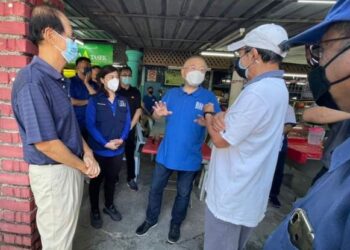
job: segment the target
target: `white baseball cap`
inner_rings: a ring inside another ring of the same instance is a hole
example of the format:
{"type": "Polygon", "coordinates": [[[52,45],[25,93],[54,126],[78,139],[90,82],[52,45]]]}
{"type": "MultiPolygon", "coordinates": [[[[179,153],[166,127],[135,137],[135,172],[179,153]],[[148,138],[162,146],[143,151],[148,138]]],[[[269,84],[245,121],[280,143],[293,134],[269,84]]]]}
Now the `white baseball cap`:
{"type": "Polygon", "coordinates": [[[280,47],[280,45],[288,40],[288,35],[285,29],[281,26],[274,24],[264,24],[254,29],[247,33],[245,37],[241,40],[231,44],[227,47],[229,51],[236,51],[244,47],[249,47],[267,50],[271,51],[283,57],[283,58],[287,55],[287,51],[283,51],[280,47]]]}

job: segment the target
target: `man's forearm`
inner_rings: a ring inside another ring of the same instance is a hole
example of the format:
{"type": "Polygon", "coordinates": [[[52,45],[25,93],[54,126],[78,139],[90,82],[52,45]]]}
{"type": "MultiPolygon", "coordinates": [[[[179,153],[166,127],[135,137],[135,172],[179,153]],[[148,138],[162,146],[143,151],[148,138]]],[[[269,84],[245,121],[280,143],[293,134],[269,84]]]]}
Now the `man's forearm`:
{"type": "Polygon", "coordinates": [[[92,95],[96,94],[96,92],[94,88],[88,83],[84,83],[90,95],[92,95]]]}
{"type": "Polygon", "coordinates": [[[82,138],[83,144],[83,148],[84,154],[88,153],[92,153],[92,150],[91,149],[86,142],[84,138],[82,138]]]}
{"type": "Polygon", "coordinates": [[[307,122],[322,124],[333,123],[345,120],[350,119],[350,113],[344,112],[345,111],[336,110],[325,107],[314,107],[308,109],[304,111],[303,116],[303,120],[307,122]]]}
{"type": "Polygon", "coordinates": [[[212,117],[211,115],[207,115],[205,118],[207,126],[206,125],[209,134],[214,145],[218,148],[225,148],[230,146],[230,144],[223,138],[222,137],[220,133],[215,130],[212,124],[212,117]]]}
{"type": "Polygon", "coordinates": [[[140,108],[138,109],[137,109],[134,115],[131,123],[131,127],[130,130],[134,128],[137,123],[140,119],[142,113],[142,109],[140,108]]]}
{"type": "Polygon", "coordinates": [[[72,98],[71,97],[71,102],[73,106],[84,106],[88,104],[88,100],[80,100],[72,98]]]}
{"type": "Polygon", "coordinates": [[[79,170],[83,172],[86,168],[86,167],[83,161],[78,157],[71,152],[62,142],[62,141],[57,139],[57,140],[46,141],[44,142],[36,143],[35,146],[37,149],[48,157],[57,162],[79,170]]]}

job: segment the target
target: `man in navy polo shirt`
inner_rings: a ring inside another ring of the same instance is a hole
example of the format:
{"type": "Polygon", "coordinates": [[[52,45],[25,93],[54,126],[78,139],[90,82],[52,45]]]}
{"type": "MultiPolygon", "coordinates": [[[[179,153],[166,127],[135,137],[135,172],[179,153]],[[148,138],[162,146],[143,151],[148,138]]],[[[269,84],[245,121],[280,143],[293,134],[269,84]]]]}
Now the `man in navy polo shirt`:
{"type": "Polygon", "coordinates": [[[15,117],[18,124],[24,152],[24,159],[29,165],[29,176],[31,188],[38,208],[36,218],[37,225],[41,238],[43,249],[72,249],[72,243],[77,223],[83,191],[83,174],[93,178],[99,174],[100,169],[94,158],[91,150],[82,139],[72,106],[68,97],[63,78],[60,73],[67,62],[75,59],[77,52],[77,45],[72,39],[72,29],[66,16],[59,10],[46,6],[35,7],[29,24],[30,38],[38,47],[38,56],[34,57],[31,63],[19,72],[13,85],[12,96],[12,105],[15,117]]]}
{"type": "MultiPolygon", "coordinates": [[[[294,203],[293,210],[276,229],[265,243],[264,249],[268,250],[283,249],[308,249],[325,250],[334,249],[345,250],[350,249],[350,151],[350,138],[348,138],[336,148],[331,155],[329,170],[312,186],[307,195],[294,203]]],[[[309,84],[315,100],[318,105],[350,112],[350,70],[349,66],[350,62],[350,0],[338,0],[322,22],[287,41],[290,46],[309,44],[313,44],[312,56],[317,65],[308,75],[309,84]]]]}
{"type": "Polygon", "coordinates": [[[92,79],[91,62],[89,58],[83,57],[79,57],[76,61],[76,69],[77,75],[71,78],[70,79],[70,96],[79,125],[81,132],[85,140],[87,139],[87,132],[85,124],[85,116],[87,104],[89,99],[90,95],[96,94],[97,85],[92,79]]]}
{"type": "Polygon", "coordinates": [[[159,147],[151,187],[145,221],[136,229],[136,234],[140,236],[146,234],[148,230],[156,225],[160,214],[163,190],[167,184],[169,178],[173,171],[177,171],[177,194],[172,211],[172,218],[168,238],[168,243],[174,243],[178,241],[180,237],[180,227],[186,215],[193,183],[195,177],[201,166],[202,158],[201,148],[205,138],[205,128],[196,121],[205,114],[203,110],[204,105],[210,103],[214,104],[215,112],[220,112],[220,109],[215,94],[199,86],[204,80],[206,72],[208,68],[204,59],[199,56],[194,56],[187,59],[181,71],[182,76],[185,80],[184,87],[170,89],[160,102],[155,104],[153,116],[156,120],[162,117],[166,117],[166,124],[165,135],[159,147]]]}

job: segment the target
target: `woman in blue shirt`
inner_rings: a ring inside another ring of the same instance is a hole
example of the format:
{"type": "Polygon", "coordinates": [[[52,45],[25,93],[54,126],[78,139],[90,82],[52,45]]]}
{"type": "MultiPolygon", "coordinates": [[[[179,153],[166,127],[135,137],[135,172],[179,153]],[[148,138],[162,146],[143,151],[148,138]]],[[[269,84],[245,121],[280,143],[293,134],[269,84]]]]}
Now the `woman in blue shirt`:
{"type": "Polygon", "coordinates": [[[102,221],[99,210],[99,194],[100,186],[103,180],[105,181],[104,187],[105,191],[105,207],[102,211],[109,215],[114,221],[120,221],[122,217],[113,204],[113,200],[116,182],[122,162],[124,151],[124,145],[130,129],[130,118],[129,107],[126,99],[116,94],[119,87],[119,73],[117,69],[110,65],[102,68],[97,77],[99,88],[99,92],[89,99],[86,112],[86,126],[89,133],[89,138],[88,142],[94,153],[94,155],[100,166],[101,172],[98,177],[90,180],[89,191],[91,207],[91,225],[95,228],[102,228],[102,221]]]}

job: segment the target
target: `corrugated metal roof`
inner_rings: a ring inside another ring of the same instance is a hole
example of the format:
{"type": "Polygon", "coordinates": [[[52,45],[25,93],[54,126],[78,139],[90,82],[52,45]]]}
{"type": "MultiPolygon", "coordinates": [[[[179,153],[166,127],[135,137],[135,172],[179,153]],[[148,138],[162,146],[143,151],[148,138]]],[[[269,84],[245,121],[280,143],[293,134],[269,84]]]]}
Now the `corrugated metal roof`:
{"type": "Polygon", "coordinates": [[[232,1],[224,0],[105,0],[65,0],[66,12],[73,24],[75,33],[82,39],[103,40],[115,40],[123,42],[131,48],[140,49],[147,48],[195,51],[207,49],[218,49],[211,46],[233,33],[238,33],[239,28],[244,28],[248,31],[257,26],[264,23],[276,23],[285,27],[291,37],[323,19],[331,5],[301,4],[294,0],[236,0],[232,1]]]}

